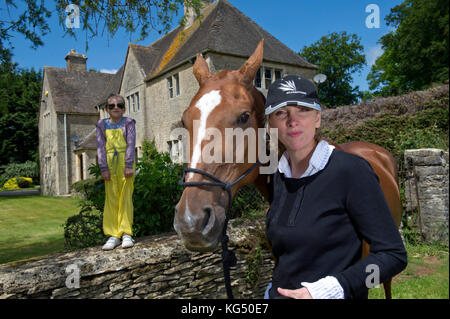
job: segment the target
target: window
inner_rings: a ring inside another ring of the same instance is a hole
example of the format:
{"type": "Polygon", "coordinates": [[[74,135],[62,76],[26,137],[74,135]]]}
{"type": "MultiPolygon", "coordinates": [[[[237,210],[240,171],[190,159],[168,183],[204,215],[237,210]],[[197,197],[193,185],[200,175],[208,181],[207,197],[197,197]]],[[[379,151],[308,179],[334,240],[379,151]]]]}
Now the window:
{"type": "Polygon", "coordinates": [[[139,111],[140,109],[139,93],[137,92],[130,95],[126,98],[127,100],[127,111],[129,115],[132,111],[134,113],[139,111]]]}
{"type": "Polygon", "coordinates": [[[176,96],[179,96],[180,94],[179,76],[180,75],[176,74],[174,75],[175,83],[176,96]]]}
{"type": "Polygon", "coordinates": [[[281,74],[281,70],[275,70],[275,80],[278,80],[282,78],[281,74]]]}
{"type": "Polygon", "coordinates": [[[140,109],[139,93],[140,92],[137,92],[136,94],[135,92],[136,98],[137,111],[141,110],[140,109]]]}
{"type": "Polygon", "coordinates": [[[257,72],[256,74],[254,83],[256,88],[262,88],[269,89],[270,85],[276,80],[278,80],[282,78],[282,70],[264,67],[264,68],[261,67],[257,72]]]}
{"type": "Polygon", "coordinates": [[[255,78],[255,87],[257,88],[261,88],[262,81],[261,76],[261,67],[257,72],[255,78]]]}
{"type": "Polygon", "coordinates": [[[169,93],[169,98],[172,98],[180,95],[180,86],[179,75],[178,73],[174,75],[167,78],[167,85],[169,93]]]}
{"type": "Polygon", "coordinates": [[[272,83],[272,69],[268,68],[264,68],[264,72],[265,88],[267,89],[269,88],[271,83],[272,83]]]}
{"type": "Polygon", "coordinates": [[[173,84],[172,77],[168,77],[170,78],[167,78],[167,85],[169,93],[169,98],[173,98],[173,84]]]}

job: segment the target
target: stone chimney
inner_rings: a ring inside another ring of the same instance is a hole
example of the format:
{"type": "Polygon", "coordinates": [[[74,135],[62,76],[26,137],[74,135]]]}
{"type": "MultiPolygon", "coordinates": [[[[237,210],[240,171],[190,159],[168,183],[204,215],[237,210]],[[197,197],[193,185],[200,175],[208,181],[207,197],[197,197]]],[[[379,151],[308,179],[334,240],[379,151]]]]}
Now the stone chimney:
{"type": "Polygon", "coordinates": [[[77,53],[73,48],[66,56],[65,58],[66,62],[66,67],[67,71],[87,71],[87,67],[86,63],[87,57],[83,54],[77,53]]]}
{"type": "MultiPolygon", "coordinates": [[[[185,24],[185,29],[191,26],[197,17],[195,13],[195,11],[185,0],[184,5],[185,24]]],[[[200,0],[202,3],[202,9],[214,2],[214,0],[200,0]]]]}

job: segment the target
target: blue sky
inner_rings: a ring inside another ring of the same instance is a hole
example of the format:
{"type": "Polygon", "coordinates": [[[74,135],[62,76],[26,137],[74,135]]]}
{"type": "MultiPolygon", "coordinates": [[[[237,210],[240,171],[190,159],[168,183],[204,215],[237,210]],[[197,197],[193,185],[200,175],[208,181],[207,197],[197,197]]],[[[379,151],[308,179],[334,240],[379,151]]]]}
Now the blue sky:
{"type": "MultiPolygon", "coordinates": [[[[364,48],[367,64],[360,74],[354,74],[354,85],[359,85],[360,89],[368,90],[368,85],[366,79],[370,66],[382,52],[381,48],[377,41],[391,30],[385,25],[384,17],[389,13],[391,8],[403,2],[403,0],[303,0],[227,0],[234,6],[290,48],[296,52],[300,51],[305,45],[309,45],[317,41],[323,36],[333,32],[347,31],[358,35],[364,48]],[[366,19],[370,12],[366,12],[366,8],[370,3],[378,6],[380,13],[380,28],[367,28],[366,19]]],[[[122,32],[109,39],[105,36],[96,38],[89,41],[89,48],[86,53],[86,33],[80,29],[75,29],[77,39],[68,36],[64,37],[55,11],[50,21],[51,32],[43,38],[45,45],[35,50],[30,47],[30,42],[25,40],[22,35],[17,35],[11,40],[14,47],[13,54],[13,61],[18,63],[20,67],[40,69],[44,66],[65,67],[65,55],[72,49],[88,56],[88,69],[94,69],[104,72],[114,72],[123,64],[125,57],[128,43],[132,42],[138,35],[130,35],[122,32]]],[[[143,45],[149,45],[161,36],[154,31],[146,40],[137,43],[143,45]]],[[[48,4],[48,9],[54,11],[55,5],[52,1],[46,0],[48,4]]],[[[174,28],[177,24],[180,18],[174,18],[174,28]]],[[[5,13],[3,9],[0,13],[5,20],[5,13]]],[[[4,9],[4,1],[1,7],[4,9]]]]}

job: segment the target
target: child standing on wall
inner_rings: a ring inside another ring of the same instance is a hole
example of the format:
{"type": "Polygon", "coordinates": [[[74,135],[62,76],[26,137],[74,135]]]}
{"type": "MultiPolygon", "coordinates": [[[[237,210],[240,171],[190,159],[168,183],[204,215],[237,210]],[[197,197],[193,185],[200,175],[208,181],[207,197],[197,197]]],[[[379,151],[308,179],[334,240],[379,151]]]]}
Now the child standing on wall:
{"type": "Polygon", "coordinates": [[[135,119],[124,117],[125,109],[125,101],[123,97],[112,93],[108,98],[106,108],[110,118],[100,120],[96,125],[97,145],[98,162],[101,170],[101,175],[105,182],[105,190],[106,194],[103,218],[103,231],[109,238],[103,247],[103,250],[111,250],[121,244],[123,248],[129,248],[135,246],[132,238],[133,206],[132,197],[134,186],[135,154],[136,133],[135,130],[135,119]]]}

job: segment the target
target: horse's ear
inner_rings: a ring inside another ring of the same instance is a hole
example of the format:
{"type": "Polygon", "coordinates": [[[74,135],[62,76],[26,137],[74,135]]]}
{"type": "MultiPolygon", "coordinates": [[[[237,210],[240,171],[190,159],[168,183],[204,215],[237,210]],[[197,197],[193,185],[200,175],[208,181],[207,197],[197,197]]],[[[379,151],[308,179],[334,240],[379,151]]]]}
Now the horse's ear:
{"type": "Polygon", "coordinates": [[[212,75],[211,74],[208,65],[206,61],[201,55],[202,54],[197,54],[195,63],[193,69],[194,74],[197,80],[200,85],[208,78],[212,75]]]}
{"type": "Polygon", "coordinates": [[[256,74],[262,63],[263,59],[263,53],[264,39],[262,39],[259,43],[254,52],[245,63],[239,70],[239,72],[242,76],[244,84],[245,83],[248,85],[252,84],[256,74]]]}

